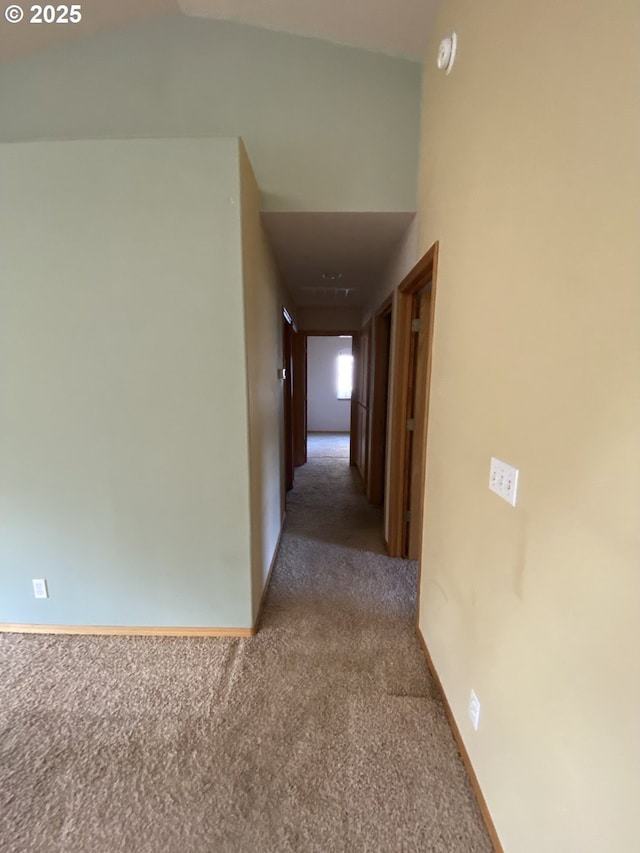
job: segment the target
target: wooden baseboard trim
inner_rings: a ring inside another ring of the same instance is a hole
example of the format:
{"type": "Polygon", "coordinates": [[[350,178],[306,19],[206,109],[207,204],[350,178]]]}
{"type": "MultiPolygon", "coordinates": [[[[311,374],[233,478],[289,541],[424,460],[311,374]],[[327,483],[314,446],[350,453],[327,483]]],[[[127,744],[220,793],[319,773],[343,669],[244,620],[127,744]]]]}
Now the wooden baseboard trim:
{"type": "Polygon", "coordinates": [[[268,573],[263,589],[252,631],[254,636],[258,631],[262,619],[265,600],[272,576],[277,560],[281,544],[286,516],[286,512],[283,516],[282,523],[268,573]]]}
{"type": "Polygon", "coordinates": [[[189,627],[121,626],[54,625],[17,623],[0,623],[0,633],[15,633],[73,635],[103,635],[136,636],[198,637],[233,637],[246,638],[255,635],[255,628],[189,627]]]}
{"type": "Polygon", "coordinates": [[[286,514],[285,513],[258,609],[257,616],[253,628],[199,627],[111,626],[66,625],[31,624],[23,623],[0,623],[0,633],[52,634],[57,635],[99,635],[189,637],[216,637],[249,638],[257,633],[261,619],[265,599],[280,548],[286,514]]]}
{"type": "Polygon", "coordinates": [[[440,692],[449,724],[468,775],[495,853],[504,853],[503,849],[470,759],[436,669],[434,665],[420,627],[416,627],[416,632],[430,671],[440,692]]]}

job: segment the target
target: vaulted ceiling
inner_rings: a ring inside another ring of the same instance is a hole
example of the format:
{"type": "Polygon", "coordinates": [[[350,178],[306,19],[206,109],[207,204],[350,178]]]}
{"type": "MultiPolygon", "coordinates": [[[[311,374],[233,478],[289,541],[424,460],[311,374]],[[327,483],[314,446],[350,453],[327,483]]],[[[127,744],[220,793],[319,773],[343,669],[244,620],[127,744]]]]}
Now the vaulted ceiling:
{"type": "Polygon", "coordinates": [[[312,36],[348,45],[363,47],[421,61],[426,47],[426,39],[438,0],[344,0],[176,0],[182,11],[189,15],[226,19],[299,35],[312,36]]]}
{"type": "MultiPolygon", "coordinates": [[[[78,25],[29,24],[29,4],[22,2],[26,17],[17,25],[2,21],[0,28],[0,58],[5,61],[22,58],[70,40],[85,38],[100,31],[124,27],[153,16],[183,14],[192,18],[227,20],[296,35],[317,38],[422,62],[438,0],[325,0],[82,0],[82,20],[78,25]]],[[[371,290],[377,286],[414,216],[413,212],[329,213],[264,213],[263,222],[284,280],[299,305],[364,305],[371,290]]]]}
{"type": "Polygon", "coordinates": [[[13,24],[2,21],[0,28],[0,58],[6,61],[68,39],[78,38],[109,27],[122,27],[146,17],[180,11],[189,16],[233,21],[288,33],[330,40],[342,44],[360,47],[422,61],[431,24],[438,0],[350,0],[346,3],[342,0],[85,0],[81,3],[83,20],[77,24],[29,24],[29,2],[21,3],[26,14],[21,22],[13,24]]]}

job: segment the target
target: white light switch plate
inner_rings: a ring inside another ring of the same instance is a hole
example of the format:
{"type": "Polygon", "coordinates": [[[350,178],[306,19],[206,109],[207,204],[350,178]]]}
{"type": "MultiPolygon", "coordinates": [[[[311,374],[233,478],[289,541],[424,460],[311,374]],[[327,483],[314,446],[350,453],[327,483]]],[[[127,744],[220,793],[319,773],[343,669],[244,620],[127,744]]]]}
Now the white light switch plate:
{"type": "Polygon", "coordinates": [[[490,490],[506,501],[512,506],[516,507],[519,470],[516,468],[494,457],[491,458],[489,485],[490,490]]]}

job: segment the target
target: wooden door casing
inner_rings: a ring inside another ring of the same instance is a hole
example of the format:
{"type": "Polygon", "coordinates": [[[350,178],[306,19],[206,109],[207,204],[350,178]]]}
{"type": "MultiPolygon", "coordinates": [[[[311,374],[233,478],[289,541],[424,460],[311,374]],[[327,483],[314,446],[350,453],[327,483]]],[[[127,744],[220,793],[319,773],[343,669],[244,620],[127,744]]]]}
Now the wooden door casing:
{"type": "Polygon", "coordinates": [[[388,521],[386,546],[390,555],[396,557],[407,556],[410,544],[413,555],[420,559],[423,522],[431,365],[436,296],[438,247],[437,241],[402,281],[397,291],[393,361],[392,394],[390,404],[391,421],[390,425],[388,471],[389,492],[385,497],[385,511],[388,521]],[[425,303],[426,321],[420,327],[418,334],[412,332],[412,320],[416,319],[416,296],[431,281],[430,298],[425,303]],[[413,413],[413,382],[423,398],[423,404],[417,405],[412,434],[408,428],[408,423],[413,413]],[[417,457],[414,465],[410,462],[413,456],[417,457]],[[416,370],[411,370],[415,358],[416,370]],[[410,523],[406,520],[409,511],[410,523]]]}
{"type": "Polygon", "coordinates": [[[293,334],[292,356],[293,384],[292,396],[293,440],[294,467],[301,466],[307,462],[307,338],[305,332],[298,331],[293,334]]]}
{"type": "Polygon", "coordinates": [[[386,458],[389,390],[389,379],[392,309],[393,300],[391,296],[376,313],[373,324],[371,363],[368,472],[367,483],[367,495],[369,502],[375,505],[382,505],[384,501],[385,489],[386,458]]]}
{"type": "Polygon", "coordinates": [[[285,372],[283,379],[284,441],[284,474],[286,491],[292,490],[294,483],[294,454],[293,431],[293,385],[292,381],[293,375],[293,323],[287,311],[283,309],[283,339],[282,343],[283,349],[283,368],[285,372]]]}
{"type": "Polygon", "coordinates": [[[430,282],[415,298],[417,304],[417,314],[420,328],[417,334],[416,349],[413,417],[414,425],[410,466],[407,479],[408,489],[408,506],[409,520],[407,524],[407,557],[416,560],[420,558],[422,539],[424,492],[426,457],[427,419],[427,376],[430,344],[429,333],[429,320],[431,308],[432,287],[430,282]]]}
{"type": "Polygon", "coordinates": [[[352,412],[355,412],[355,446],[354,450],[355,464],[360,474],[365,490],[367,489],[368,468],[369,401],[370,391],[369,383],[370,371],[370,355],[371,321],[360,332],[359,340],[354,352],[354,380],[352,394],[352,412]]]}

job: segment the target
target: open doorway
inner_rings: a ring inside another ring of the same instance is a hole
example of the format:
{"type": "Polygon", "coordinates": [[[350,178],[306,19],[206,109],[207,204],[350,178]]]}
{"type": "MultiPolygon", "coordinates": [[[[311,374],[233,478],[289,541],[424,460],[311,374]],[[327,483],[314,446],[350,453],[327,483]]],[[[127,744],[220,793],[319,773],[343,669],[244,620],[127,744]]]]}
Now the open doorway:
{"type": "Polygon", "coordinates": [[[283,385],[284,437],[284,479],[286,491],[290,491],[294,484],[294,449],[293,360],[294,338],[296,334],[296,329],[292,318],[288,311],[283,308],[282,317],[282,362],[283,366],[281,374],[283,385]]]}
{"type": "Polygon", "coordinates": [[[332,456],[349,459],[351,419],[351,405],[353,386],[353,336],[349,334],[320,335],[306,334],[306,408],[307,452],[310,457],[319,455],[332,456]]]}
{"type": "MultiPolygon", "coordinates": [[[[383,508],[370,503],[367,498],[360,466],[354,457],[367,428],[367,398],[358,394],[359,387],[369,387],[365,379],[369,367],[361,371],[359,362],[360,344],[367,330],[319,332],[303,331],[306,372],[305,392],[307,463],[296,469],[296,484],[287,497],[288,504],[305,522],[307,532],[312,531],[314,539],[385,555],[383,508]]],[[[294,358],[294,405],[295,409],[296,367],[294,358]]]]}
{"type": "Polygon", "coordinates": [[[397,310],[390,424],[389,492],[385,500],[387,515],[387,547],[390,555],[419,559],[421,555],[431,371],[437,270],[438,243],[435,243],[406,277],[397,291],[397,310]]]}
{"type": "Polygon", "coordinates": [[[385,478],[387,454],[387,438],[391,343],[392,315],[393,298],[389,297],[377,311],[373,320],[373,326],[371,396],[371,408],[369,428],[369,448],[367,490],[367,497],[371,503],[378,506],[383,505],[385,496],[385,478]]]}
{"type": "Polygon", "coordinates": [[[283,337],[284,455],[285,469],[283,473],[286,491],[293,489],[295,475],[293,470],[305,464],[314,451],[309,451],[309,438],[313,437],[313,444],[317,451],[321,437],[324,449],[332,441],[336,447],[340,446],[339,456],[347,456],[353,466],[354,426],[353,408],[356,397],[357,349],[359,333],[352,331],[299,331],[287,312],[283,310],[283,337]]]}

